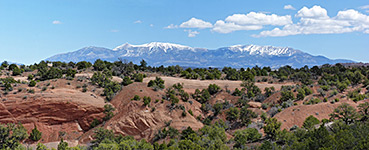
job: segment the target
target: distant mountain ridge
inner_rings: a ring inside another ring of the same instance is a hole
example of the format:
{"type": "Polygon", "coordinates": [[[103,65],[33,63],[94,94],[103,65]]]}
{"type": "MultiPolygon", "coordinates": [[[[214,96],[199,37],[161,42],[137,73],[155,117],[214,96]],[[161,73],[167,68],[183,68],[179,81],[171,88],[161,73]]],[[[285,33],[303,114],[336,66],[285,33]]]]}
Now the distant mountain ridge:
{"type": "Polygon", "coordinates": [[[304,52],[287,47],[262,46],[254,45],[237,45],[210,50],[205,48],[195,48],[188,46],[170,43],[151,42],[146,44],[138,45],[132,45],[127,43],[119,46],[113,49],[109,49],[100,47],[86,47],[76,51],[62,54],[58,54],[46,59],[50,61],[62,61],[67,62],[71,61],[75,62],[82,61],[88,61],[93,62],[97,59],[100,59],[110,61],[116,61],[121,58],[137,63],[143,59],[148,62],[149,65],[156,66],[165,65],[163,66],[178,65],[186,67],[216,67],[221,68],[225,66],[239,68],[243,67],[264,66],[269,66],[273,68],[277,68],[282,66],[289,65],[293,67],[302,67],[306,65],[311,66],[326,64],[347,63],[352,63],[355,61],[340,59],[333,60],[322,56],[314,56],[304,52]]]}

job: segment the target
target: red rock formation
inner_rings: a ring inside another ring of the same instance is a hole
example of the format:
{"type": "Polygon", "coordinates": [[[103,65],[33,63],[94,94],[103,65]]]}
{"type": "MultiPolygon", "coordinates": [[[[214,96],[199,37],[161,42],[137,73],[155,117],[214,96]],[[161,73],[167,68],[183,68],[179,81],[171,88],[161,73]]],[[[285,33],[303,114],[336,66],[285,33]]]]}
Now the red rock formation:
{"type": "Polygon", "coordinates": [[[91,96],[91,93],[83,93],[75,90],[65,89],[57,89],[35,94],[21,93],[8,96],[6,101],[0,102],[0,123],[22,123],[29,132],[34,128],[35,124],[42,133],[42,142],[60,141],[60,135],[65,139],[75,139],[80,136],[86,131],[89,130],[89,125],[94,118],[100,119],[104,116],[103,112],[104,108],[104,100],[101,98],[91,96]],[[27,99],[23,99],[24,96],[28,96],[27,99]]]}

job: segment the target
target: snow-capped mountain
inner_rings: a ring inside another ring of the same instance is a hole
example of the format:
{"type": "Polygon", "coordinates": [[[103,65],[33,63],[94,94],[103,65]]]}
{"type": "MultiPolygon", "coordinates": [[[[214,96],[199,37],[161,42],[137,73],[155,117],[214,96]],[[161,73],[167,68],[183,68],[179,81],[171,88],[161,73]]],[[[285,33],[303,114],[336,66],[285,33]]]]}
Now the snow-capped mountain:
{"type": "Polygon", "coordinates": [[[291,48],[285,47],[279,47],[267,46],[249,45],[233,45],[235,46],[230,46],[229,49],[233,51],[238,52],[238,51],[242,53],[249,53],[249,55],[260,55],[267,56],[265,55],[274,56],[290,56],[299,51],[291,48]]]}
{"type": "Polygon", "coordinates": [[[142,55],[148,54],[149,55],[160,53],[169,53],[177,51],[185,50],[194,52],[196,51],[195,48],[190,47],[177,44],[168,43],[153,42],[149,43],[140,45],[132,45],[127,43],[117,47],[113,49],[113,51],[117,51],[121,53],[122,55],[119,56],[124,57],[138,57],[142,55]]]}
{"type": "Polygon", "coordinates": [[[209,50],[205,48],[195,48],[177,44],[167,43],[154,42],[140,45],[124,44],[113,49],[109,49],[98,47],[86,47],[76,51],[63,54],[59,54],[46,59],[50,61],[63,61],[67,62],[72,61],[89,61],[93,62],[97,59],[100,59],[110,61],[117,61],[119,57],[135,63],[139,63],[143,59],[147,61],[149,65],[158,66],[162,65],[166,66],[173,65],[178,65],[188,67],[222,67],[227,66],[239,68],[244,67],[252,67],[256,65],[261,66],[269,66],[273,68],[277,68],[282,66],[289,65],[293,67],[301,67],[306,65],[311,66],[317,65],[353,62],[349,60],[332,60],[322,56],[314,56],[292,48],[286,47],[263,46],[253,45],[236,45],[228,47],[219,48],[214,50],[209,50]]]}

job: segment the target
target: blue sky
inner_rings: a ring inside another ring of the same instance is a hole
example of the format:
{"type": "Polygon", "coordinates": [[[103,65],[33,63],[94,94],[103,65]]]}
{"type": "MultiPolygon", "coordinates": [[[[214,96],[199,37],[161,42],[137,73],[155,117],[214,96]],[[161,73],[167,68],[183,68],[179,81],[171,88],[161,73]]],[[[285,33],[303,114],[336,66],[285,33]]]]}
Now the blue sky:
{"type": "Polygon", "coordinates": [[[127,42],[131,44],[141,44],[151,42],[168,42],[197,47],[202,47],[211,49],[239,44],[254,44],[258,45],[287,46],[307,52],[314,55],[323,55],[330,58],[342,58],[365,62],[369,62],[369,1],[359,0],[283,0],[278,1],[272,0],[247,1],[241,0],[111,0],[0,0],[0,61],[6,60],[29,64],[42,60],[55,54],[73,51],[88,46],[100,46],[112,49],[127,42]]]}

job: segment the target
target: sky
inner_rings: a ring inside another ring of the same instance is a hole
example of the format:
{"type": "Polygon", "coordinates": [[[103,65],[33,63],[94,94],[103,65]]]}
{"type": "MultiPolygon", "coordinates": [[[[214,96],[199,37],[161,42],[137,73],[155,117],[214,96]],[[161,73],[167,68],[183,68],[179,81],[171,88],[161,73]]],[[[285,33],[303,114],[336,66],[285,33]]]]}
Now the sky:
{"type": "Polygon", "coordinates": [[[27,64],[38,62],[56,54],[74,51],[87,46],[98,46],[112,49],[125,43],[136,44],[142,44],[152,42],[169,42],[194,47],[213,49],[239,44],[246,45],[250,44],[261,45],[268,45],[282,47],[291,47],[315,55],[321,55],[334,59],[348,59],[361,62],[369,62],[369,1],[363,0],[263,0],[131,0],[0,0],[0,61],[4,60],[27,64]]]}

